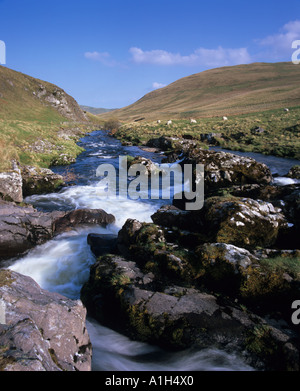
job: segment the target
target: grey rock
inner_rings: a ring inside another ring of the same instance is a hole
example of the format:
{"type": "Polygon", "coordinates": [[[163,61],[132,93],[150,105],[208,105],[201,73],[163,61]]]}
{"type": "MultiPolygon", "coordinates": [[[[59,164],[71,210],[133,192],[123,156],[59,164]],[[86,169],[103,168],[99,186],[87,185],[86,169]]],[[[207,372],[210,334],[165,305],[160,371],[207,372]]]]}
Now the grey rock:
{"type": "Polygon", "coordinates": [[[97,224],[105,226],[108,224],[113,223],[115,219],[113,215],[108,214],[102,210],[79,209],[74,211],[56,211],[44,213],[36,210],[32,206],[23,207],[4,201],[0,201],[0,260],[8,259],[23,253],[36,245],[41,244],[50,239],[54,236],[63,232],[68,231],[79,225],[90,224],[97,224]]]}
{"type": "Polygon", "coordinates": [[[0,324],[0,369],[7,371],[91,371],[91,344],[85,324],[86,318],[86,310],[80,300],[72,300],[58,294],[48,292],[40,288],[38,284],[29,277],[2,268],[0,272],[0,295],[5,305],[5,324],[0,324]]]}
{"type": "Polygon", "coordinates": [[[64,184],[64,180],[62,176],[54,173],[52,170],[44,168],[39,168],[31,166],[23,166],[22,169],[23,193],[23,197],[29,196],[35,194],[40,194],[54,192],[60,186],[64,184]]]}
{"type": "Polygon", "coordinates": [[[197,289],[188,287],[165,286],[162,290],[158,290],[153,275],[143,279],[143,273],[136,263],[125,259],[119,256],[103,256],[92,266],[89,280],[83,287],[81,297],[88,310],[100,321],[126,333],[129,337],[174,348],[182,348],[193,347],[204,348],[210,346],[235,350],[239,349],[252,364],[258,366],[262,365],[261,360],[252,352],[246,350],[250,335],[256,336],[256,329],[268,330],[268,336],[271,346],[276,346],[275,353],[275,361],[279,356],[281,361],[275,364],[282,368],[286,366],[295,370],[299,369],[298,357],[299,351],[293,341],[294,334],[280,328],[276,322],[270,323],[253,313],[243,310],[238,306],[228,303],[223,303],[215,296],[197,289]]]}
{"type": "Polygon", "coordinates": [[[117,243],[117,237],[116,235],[108,234],[100,234],[90,233],[87,238],[87,242],[90,246],[91,250],[96,257],[103,255],[107,253],[113,253],[115,250],[117,243]]]}
{"type": "Polygon", "coordinates": [[[20,169],[18,168],[16,164],[14,164],[13,169],[12,171],[8,172],[4,172],[0,173],[0,196],[1,196],[9,201],[20,202],[24,201],[23,200],[22,178],[20,169]]]}

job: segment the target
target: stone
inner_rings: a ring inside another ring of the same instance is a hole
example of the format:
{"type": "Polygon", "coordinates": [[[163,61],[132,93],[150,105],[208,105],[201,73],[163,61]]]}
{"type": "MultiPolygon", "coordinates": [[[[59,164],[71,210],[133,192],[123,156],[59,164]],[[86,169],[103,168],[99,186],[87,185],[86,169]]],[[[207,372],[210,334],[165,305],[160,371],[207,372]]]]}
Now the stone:
{"type": "Polygon", "coordinates": [[[117,240],[117,236],[112,234],[102,234],[90,233],[87,237],[87,242],[90,246],[91,250],[96,257],[109,253],[114,253],[116,250],[117,240]]]}
{"type": "MultiPolygon", "coordinates": [[[[208,192],[214,189],[227,187],[236,185],[255,184],[269,184],[272,180],[272,176],[268,167],[264,164],[258,162],[251,158],[235,155],[231,153],[227,153],[222,151],[205,150],[197,147],[190,147],[180,153],[181,165],[188,164],[204,164],[204,170],[205,192],[208,192]]],[[[179,159],[179,155],[173,154],[168,155],[167,162],[174,162],[179,159]]]]}
{"type": "Polygon", "coordinates": [[[22,202],[23,200],[22,178],[20,170],[16,164],[13,164],[13,170],[8,172],[4,172],[0,173],[0,197],[9,201],[18,202],[22,202]]]}
{"type": "Polygon", "coordinates": [[[58,174],[55,174],[52,170],[44,168],[39,168],[31,166],[23,166],[22,169],[23,193],[23,196],[26,197],[31,195],[38,194],[50,193],[55,191],[65,183],[62,176],[58,174]]]}
{"type": "Polygon", "coordinates": [[[31,278],[3,268],[0,272],[0,295],[5,304],[5,324],[0,324],[0,369],[4,371],[90,371],[92,351],[90,340],[86,327],[86,310],[80,300],[72,300],[56,293],[51,293],[44,290],[31,278]]]}
{"type": "Polygon", "coordinates": [[[186,229],[192,232],[196,232],[203,236],[203,242],[218,242],[231,244],[247,249],[259,246],[271,246],[275,244],[280,231],[288,227],[288,223],[280,208],[274,207],[272,203],[240,197],[216,197],[207,198],[204,203],[204,207],[200,210],[191,212],[167,207],[163,207],[151,216],[154,222],[168,228],[173,228],[186,229]]]}
{"type": "Polygon", "coordinates": [[[204,208],[204,220],[209,232],[209,236],[215,239],[214,241],[231,244],[247,249],[259,246],[266,247],[272,246],[276,242],[280,229],[287,227],[287,221],[279,208],[276,208],[270,203],[258,200],[257,201],[249,198],[231,198],[213,197],[208,199],[204,208]]]}
{"type": "Polygon", "coordinates": [[[89,280],[84,284],[81,293],[81,298],[90,313],[101,322],[133,338],[173,349],[185,349],[191,347],[204,348],[212,346],[219,348],[243,352],[244,357],[255,365],[262,365],[261,361],[264,357],[253,351],[256,344],[260,344],[259,335],[256,331],[260,328],[266,332],[266,344],[277,347],[270,350],[267,359],[263,364],[269,368],[287,368],[295,370],[299,369],[298,357],[299,351],[293,340],[294,334],[281,329],[277,323],[270,324],[260,317],[251,312],[245,311],[229,302],[224,302],[213,295],[194,288],[169,285],[162,286],[152,274],[145,275],[141,268],[135,263],[117,255],[108,255],[99,258],[91,268],[89,280]],[[252,339],[249,347],[250,335],[252,339]]]}
{"type": "Polygon", "coordinates": [[[300,179],[300,166],[298,165],[296,165],[292,167],[291,168],[286,176],[290,178],[296,179],[300,179]]]}
{"type": "Polygon", "coordinates": [[[95,224],[99,225],[106,226],[115,222],[115,217],[111,214],[106,213],[103,209],[82,209],[78,209],[71,211],[65,213],[61,218],[57,219],[54,223],[54,231],[56,234],[70,230],[74,227],[79,225],[90,224],[95,224]]]}
{"type": "Polygon", "coordinates": [[[97,224],[105,226],[115,221],[115,217],[100,209],[95,210],[81,209],[66,212],[62,211],[44,212],[38,211],[31,206],[21,206],[10,202],[0,201],[0,261],[14,257],[21,254],[39,244],[41,244],[52,238],[56,235],[70,230],[79,225],[93,224],[97,224]]]}

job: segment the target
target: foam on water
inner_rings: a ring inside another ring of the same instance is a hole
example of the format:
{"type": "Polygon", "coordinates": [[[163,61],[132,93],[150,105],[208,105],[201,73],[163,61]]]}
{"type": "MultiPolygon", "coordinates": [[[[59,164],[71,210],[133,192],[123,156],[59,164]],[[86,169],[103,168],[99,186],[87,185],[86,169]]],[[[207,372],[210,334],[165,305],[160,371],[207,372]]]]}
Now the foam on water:
{"type": "Polygon", "coordinates": [[[274,184],[282,186],[295,184],[299,184],[300,182],[300,180],[298,179],[294,179],[286,177],[277,177],[273,179],[274,184]]]}
{"type": "Polygon", "coordinates": [[[229,354],[214,348],[199,350],[195,350],[189,349],[175,353],[167,352],[155,346],[140,342],[132,341],[128,338],[108,328],[101,326],[92,319],[88,319],[87,323],[87,327],[90,337],[93,342],[93,370],[96,371],[238,371],[252,371],[251,367],[242,362],[241,358],[233,354],[229,354]]]}

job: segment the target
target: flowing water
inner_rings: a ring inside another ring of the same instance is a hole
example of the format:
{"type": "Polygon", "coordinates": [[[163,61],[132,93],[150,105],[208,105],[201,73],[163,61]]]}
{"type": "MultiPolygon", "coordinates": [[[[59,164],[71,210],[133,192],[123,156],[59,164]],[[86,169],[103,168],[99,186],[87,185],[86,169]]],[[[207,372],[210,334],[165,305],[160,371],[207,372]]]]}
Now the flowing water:
{"type": "MultiPolygon", "coordinates": [[[[118,140],[108,137],[104,131],[96,131],[84,137],[80,143],[86,149],[78,158],[76,162],[67,169],[75,179],[75,185],[67,187],[56,193],[27,197],[26,202],[30,203],[39,210],[47,211],[58,210],[70,210],[76,208],[100,208],[116,216],[116,222],[105,228],[97,226],[82,227],[63,234],[44,244],[36,247],[23,257],[13,262],[10,268],[20,273],[31,276],[42,288],[60,293],[70,298],[76,299],[80,298],[80,290],[84,282],[88,279],[90,266],[95,262],[95,258],[91,252],[87,242],[87,233],[109,233],[117,235],[119,230],[128,218],[134,218],[140,221],[151,222],[151,216],[166,200],[154,200],[136,201],[125,198],[118,200],[100,198],[99,178],[96,177],[96,168],[103,163],[109,163],[118,168],[118,156],[129,154],[133,156],[142,155],[159,163],[163,156],[144,151],[137,147],[124,147],[118,140]]],[[[112,370],[116,371],[185,370],[210,371],[223,370],[252,370],[240,357],[213,348],[201,350],[190,349],[179,353],[171,353],[151,345],[131,340],[124,336],[101,325],[93,319],[87,319],[87,325],[93,347],[93,356],[92,365],[94,371],[112,370]]],[[[66,167],[56,167],[52,170],[59,173],[65,173],[66,167]]],[[[285,172],[294,164],[289,161],[289,168],[285,172]]],[[[279,162],[278,167],[282,167],[283,163],[279,162]]]]}

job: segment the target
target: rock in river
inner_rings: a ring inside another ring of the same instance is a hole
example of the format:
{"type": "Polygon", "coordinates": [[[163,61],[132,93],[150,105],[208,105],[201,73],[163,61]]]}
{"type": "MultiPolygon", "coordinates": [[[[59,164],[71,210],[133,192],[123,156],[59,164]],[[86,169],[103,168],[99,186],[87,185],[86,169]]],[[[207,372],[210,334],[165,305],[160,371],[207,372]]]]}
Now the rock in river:
{"type": "Polygon", "coordinates": [[[50,239],[55,235],[70,230],[74,227],[86,224],[97,224],[105,226],[108,224],[113,223],[115,219],[113,215],[107,213],[101,209],[79,209],[72,211],[56,211],[44,213],[35,209],[31,206],[20,206],[14,203],[0,200],[0,260],[11,258],[23,253],[36,245],[41,244],[50,239]]]}

